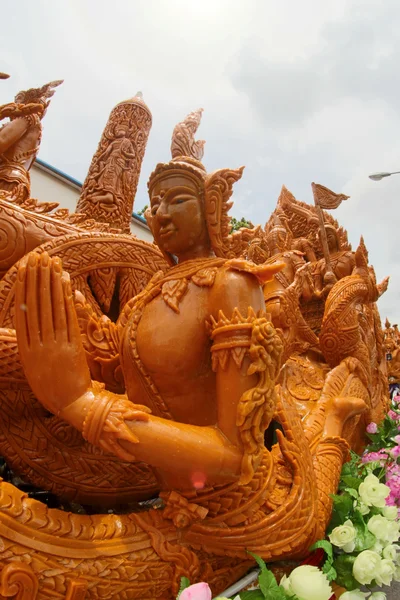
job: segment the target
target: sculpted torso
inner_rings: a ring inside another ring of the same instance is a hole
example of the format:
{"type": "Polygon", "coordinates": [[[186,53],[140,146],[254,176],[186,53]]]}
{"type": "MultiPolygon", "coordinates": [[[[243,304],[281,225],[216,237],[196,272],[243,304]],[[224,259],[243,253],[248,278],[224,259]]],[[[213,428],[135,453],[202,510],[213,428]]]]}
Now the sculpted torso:
{"type": "MultiPolygon", "coordinates": [[[[182,422],[200,425],[215,425],[217,420],[215,389],[215,375],[211,368],[211,344],[206,324],[211,313],[209,308],[210,294],[209,288],[199,288],[190,282],[186,293],[179,306],[180,314],[173,312],[160,295],[145,308],[138,326],[137,339],[137,347],[140,358],[167,405],[173,419],[182,422]]],[[[143,396],[141,380],[132,362],[124,360],[124,373],[128,397],[134,399],[143,396]]],[[[129,344],[129,334],[124,337],[124,347],[129,344]]]]}

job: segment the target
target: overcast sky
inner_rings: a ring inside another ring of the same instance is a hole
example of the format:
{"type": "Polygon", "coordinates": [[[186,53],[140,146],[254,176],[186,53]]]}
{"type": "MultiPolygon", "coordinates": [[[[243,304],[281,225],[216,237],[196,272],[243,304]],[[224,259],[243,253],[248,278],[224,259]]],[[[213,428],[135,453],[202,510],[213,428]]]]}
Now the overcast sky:
{"type": "Polygon", "coordinates": [[[46,116],[40,158],[78,179],[83,181],[112,106],[140,90],[154,117],[134,210],[139,210],[147,203],[146,180],[157,162],[168,160],[170,139],[174,125],[192,110],[202,106],[205,110],[199,136],[207,141],[204,162],[208,170],[246,165],[243,178],[236,186],[232,215],[264,223],[274,208],[283,183],[300,200],[312,202],[310,182],[314,181],[351,196],[334,214],[347,229],[354,248],[362,232],[379,279],[391,274],[390,288],[380,301],[381,316],[400,321],[400,243],[398,248],[398,222],[400,215],[400,174],[377,183],[367,179],[370,172],[400,170],[400,3],[396,0],[113,0],[35,0],[1,1],[0,70],[10,73],[11,79],[0,82],[0,104],[11,100],[18,90],[41,85],[56,78],[66,82],[58,89],[46,116]]]}

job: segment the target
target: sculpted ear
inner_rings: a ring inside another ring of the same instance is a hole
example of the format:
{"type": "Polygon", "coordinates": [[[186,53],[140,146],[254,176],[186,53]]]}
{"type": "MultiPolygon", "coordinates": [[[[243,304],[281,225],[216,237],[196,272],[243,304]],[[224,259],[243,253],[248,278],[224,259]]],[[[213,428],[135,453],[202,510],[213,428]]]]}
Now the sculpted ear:
{"type": "Polygon", "coordinates": [[[237,255],[230,246],[232,246],[232,236],[230,236],[230,218],[227,214],[234,203],[229,201],[232,194],[234,183],[238,181],[242,176],[244,166],[237,169],[221,169],[208,175],[205,180],[205,213],[209,235],[213,249],[216,255],[222,257],[233,258],[237,255]]]}
{"type": "Polygon", "coordinates": [[[154,235],[152,225],[152,217],[151,208],[149,207],[145,210],[144,215],[150,230],[154,238],[154,235]]]}

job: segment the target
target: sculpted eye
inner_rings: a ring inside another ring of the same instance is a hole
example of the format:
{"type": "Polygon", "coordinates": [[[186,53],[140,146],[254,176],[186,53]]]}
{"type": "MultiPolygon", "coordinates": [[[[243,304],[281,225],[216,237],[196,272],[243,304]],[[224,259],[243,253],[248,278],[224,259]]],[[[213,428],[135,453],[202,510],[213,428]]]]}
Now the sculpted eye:
{"type": "Polygon", "coordinates": [[[152,216],[156,216],[154,215],[156,214],[159,207],[159,205],[156,205],[151,208],[151,212],[152,216]]]}
{"type": "Polygon", "coordinates": [[[182,196],[177,196],[177,197],[173,199],[172,204],[175,205],[182,204],[191,199],[193,197],[184,195],[186,196],[180,195],[182,196]]]}

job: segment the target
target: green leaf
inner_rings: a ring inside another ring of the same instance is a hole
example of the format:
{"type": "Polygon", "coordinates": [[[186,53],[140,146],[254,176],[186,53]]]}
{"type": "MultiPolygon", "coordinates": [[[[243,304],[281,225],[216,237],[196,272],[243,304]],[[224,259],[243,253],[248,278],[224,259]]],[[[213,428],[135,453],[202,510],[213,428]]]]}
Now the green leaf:
{"type": "Polygon", "coordinates": [[[340,586],[344,587],[348,590],[356,589],[359,585],[353,576],[352,571],[354,562],[356,557],[351,555],[346,554],[342,554],[335,558],[333,565],[337,573],[336,579],[336,583],[340,586]]]}
{"type": "Polygon", "coordinates": [[[346,488],[350,488],[355,490],[358,491],[360,485],[362,480],[358,477],[348,474],[350,475],[343,475],[342,473],[341,480],[341,486],[343,483],[346,488]]]}
{"type": "Polygon", "coordinates": [[[279,588],[274,575],[270,570],[266,569],[262,570],[259,576],[258,581],[259,586],[266,600],[274,600],[275,596],[272,594],[276,594],[276,597],[278,600],[279,588]]]}
{"type": "Polygon", "coordinates": [[[240,595],[241,600],[265,600],[265,598],[261,590],[246,590],[248,591],[241,592],[240,595]]]}
{"type": "Polygon", "coordinates": [[[186,577],[181,577],[180,584],[179,592],[178,593],[177,600],[178,600],[184,589],[188,588],[190,586],[190,582],[188,578],[186,577]]]}
{"type": "Polygon", "coordinates": [[[333,559],[333,548],[331,543],[327,540],[319,540],[312,545],[309,550],[311,552],[315,550],[320,548],[323,549],[327,556],[330,561],[334,560],[333,559]]]}
{"type": "Polygon", "coordinates": [[[362,514],[358,510],[354,510],[353,523],[356,532],[355,545],[354,552],[360,552],[366,550],[372,547],[375,543],[376,539],[375,535],[370,532],[365,522],[362,514]]]}
{"type": "Polygon", "coordinates": [[[266,565],[262,558],[256,554],[252,552],[247,550],[247,553],[251,555],[254,558],[261,570],[261,571],[268,570],[266,565]]]}
{"type": "Polygon", "coordinates": [[[333,507],[335,512],[343,518],[343,522],[347,519],[348,515],[352,510],[353,506],[353,500],[351,496],[346,493],[339,495],[332,495],[333,501],[333,507]]]}
{"type": "Polygon", "coordinates": [[[351,517],[350,513],[352,513],[353,509],[353,504],[354,500],[349,494],[345,493],[340,495],[332,495],[333,503],[333,508],[331,520],[328,527],[327,532],[328,534],[336,527],[343,524],[347,519],[351,517]]]}
{"type": "Polygon", "coordinates": [[[352,488],[347,487],[343,490],[347,493],[352,497],[356,499],[358,499],[358,494],[356,490],[352,488]]]}
{"type": "Polygon", "coordinates": [[[287,596],[282,588],[278,586],[274,574],[267,567],[263,559],[256,554],[249,551],[246,551],[254,558],[261,570],[258,579],[258,583],[261,591],[265,600],[286,600],[287,596]]]}
{"type": "Polygon", "coordinates": [[[337,572],[333,565],[333,564],[328,561],[326,561],[322,568],[322,571],[326,576],[329,581],[333,581],[335,580],[337,576],[337,572]]]}
{"type": "Polygon", "coordinates": [[[330,581],[334,580],[336,576],[336,571],[332,565],[333,561],[333,548],[331,543],[327,540],[320,540],[311,546],[310,551],[312,551],[320,548],[323,549],[327,557],[322,567],[322,571],[326,574],[329,580],[330,581]]]}

